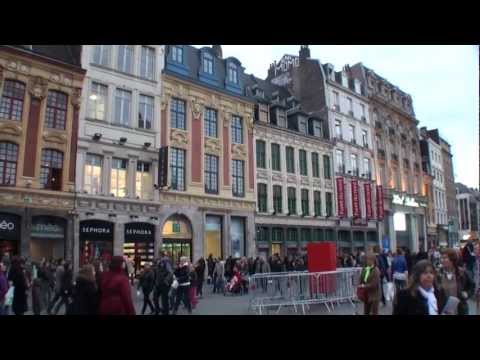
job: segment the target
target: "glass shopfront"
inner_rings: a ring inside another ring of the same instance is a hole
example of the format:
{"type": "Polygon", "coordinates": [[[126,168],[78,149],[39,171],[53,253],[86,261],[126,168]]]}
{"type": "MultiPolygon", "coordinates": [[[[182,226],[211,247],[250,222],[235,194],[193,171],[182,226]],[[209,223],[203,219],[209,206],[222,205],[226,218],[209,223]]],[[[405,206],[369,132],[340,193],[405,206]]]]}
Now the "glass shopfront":
{"type": "Polygon", "coordinates": [[[48,259],[61,259],[65,258],[65,252],[66,248],[65,244],[66,234],[66,220],[61,218],[50,216],[36,216],[32,218],[30,249],[31,258],[35,261],[41,261],[43,258],[48,259]]]}
{"type": "Polygon", "coordinates": [[[2,256],[7,253],[11,256],[19,254],[20,240],[21,230],[20,232],[21,224],[21,217],[13,214],[4,213],[0,213],[0,259],[4,257],[2,256]]]}
{"type": "Polygon", "coordinates": [[[164,224],[162,231],[162,250],[168,252],[172,260],[173,266],[179,261],[182,256],[188,257],[193,262],[192,233],[190,222],[187,218],[181,215],[173,215],[164,224]]]}
{"type": "Polygon", "coordinates": [[[204,245],[204,258],[207,258],[211,253],[213,257],[218,259],[222,257],[222,217],[220,216],[207,215],[205,224],[204,245]]]}
{"type": "Polygon", "coordinates": [[[245,240],[245,218],[237,217],[231,217],[230,238],[231,236],[231,254],[233,258],[238,258],[245,255],[246,245],[245,240]]]}
{"type": "Polygon", "coordinates": [[[100,220],[86,220],[81,222],[80,223],[80,266],[86,263],[90,263],[95,260],[110,261],[113,255],[114,227],[114,223],[100,220]]]}
{"type": "Polygon", "coordinates": [[[141,271],[146,263],[152,265],[154,258],[154,243],[155,227],[153,224],[141,222],[125,223],[124,242],[124,254],[133,262],[135,270],[135,276],[141,271]]]}

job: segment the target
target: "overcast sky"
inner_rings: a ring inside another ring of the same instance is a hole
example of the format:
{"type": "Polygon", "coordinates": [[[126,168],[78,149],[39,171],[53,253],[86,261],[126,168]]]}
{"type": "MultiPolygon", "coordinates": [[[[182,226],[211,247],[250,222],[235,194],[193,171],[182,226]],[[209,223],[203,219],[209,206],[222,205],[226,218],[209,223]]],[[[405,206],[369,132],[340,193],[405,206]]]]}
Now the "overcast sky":
{"type": "MultiPolygon", "coordinates": [[[[412,96],[416,117],[420,122],[419,127],[425,126],[429,129],[438,128],[441,136],[452,145],[455,180],[475,189],[479,184],[478,171],[479,159],[478,119],[479,109],[479,70],[477,46],[425,46],[421,45],[409,46],[360,46],[310,45],[311,57],[319,59],[321,63],[333,63],[337,72],[346,64],[353,65],[359,61],[382,77],[412,96]]],[[[256,76],[265,79],[269,66],[274,60],[279,61],[284,54],[298,55],[299,45],[222,45],[223,57],[233,56],[239,59],[245,68],[246,73],[252,73],[256,76]]]]}

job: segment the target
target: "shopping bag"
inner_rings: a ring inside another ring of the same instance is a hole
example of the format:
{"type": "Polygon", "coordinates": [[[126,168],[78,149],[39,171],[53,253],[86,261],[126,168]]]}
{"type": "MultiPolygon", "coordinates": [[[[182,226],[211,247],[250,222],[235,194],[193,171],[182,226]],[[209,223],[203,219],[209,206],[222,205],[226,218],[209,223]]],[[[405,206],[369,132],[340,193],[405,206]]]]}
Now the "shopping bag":
{"type": "Polygon", "coordinates": [[[388,301],[393,301],[394,295],[394,286],[392,282],[387,282],[383,285],[384,287],[384,292],[385,300],[388,301]]]}
{"type": "Polygon", "coordinates": [[[13,302],[14,294],[14,286],[11,286],[8,290],[5,296],[5,300],[4,305],[7,306],[12,306],[13,302]]]}
{"type": "Polygon", "coordinates": [[[367,295],[365,287],[357,287],[357,297],[360,301],[365,302],[366,302],[367,298],[367,295]]]}
{"type": "Polygon", "coordinates": [[[176,289],[178,288],[179,284],[177,280],[175,279],[172,283],[171,288],[176,289]]]}

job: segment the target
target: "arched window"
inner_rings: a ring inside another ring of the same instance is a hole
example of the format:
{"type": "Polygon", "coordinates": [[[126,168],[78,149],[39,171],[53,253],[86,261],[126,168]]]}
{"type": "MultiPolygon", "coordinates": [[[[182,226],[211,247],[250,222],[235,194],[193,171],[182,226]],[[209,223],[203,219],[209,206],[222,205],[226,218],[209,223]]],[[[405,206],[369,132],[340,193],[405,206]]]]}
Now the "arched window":
{"type": "Polygon", "coordinates": [[[45,189],[56,190],[61,190],[62,179],[63,161],[63,152],[52,149],[43,149],[41,163],[40,182],[45,189]]]}
{"type": "Polygon", "coordinates": [[[18,152],[18,145],[13,143],[7,142],[0,142],[0,185],[15,185],[16,181],[16,175],[18,152]]]}
{"type": "Polygon", "coordinates": [[[48,128],[59,129],[63,130],[65,129],[67,110],[67,95],[61,92],[55,91],[49,91],[48,93],[46,113],[45,120],[45,127],[48,128]]]}
{"type": "Polygon", "coordinates": [[[0,118],[5,119],[12,120],[21,121],[23,112],[23,108],[25,93],[25,84],[17,81],[11,80],[5,80],[0,106],[0,118]]]}

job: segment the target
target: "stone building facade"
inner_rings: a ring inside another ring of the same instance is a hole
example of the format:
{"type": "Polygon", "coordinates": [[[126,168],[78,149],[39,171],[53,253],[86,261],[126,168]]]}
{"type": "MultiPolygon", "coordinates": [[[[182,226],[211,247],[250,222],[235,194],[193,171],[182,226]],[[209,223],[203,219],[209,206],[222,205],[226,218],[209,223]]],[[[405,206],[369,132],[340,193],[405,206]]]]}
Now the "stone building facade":
{"type": "Polygon", "coordinates": [[[58,45],[54,46],[30,45],[9,46],[1,45],[0,50],[0,231],[0,251],[25,256],[37,261],[43,258],[65,258],[72,260],[74,232],[72,211],[74,207],[75,164],[79,111],[83,81],[85,71],[81,69],[80,60],[81,48],[77,46],[58,45]]]}

